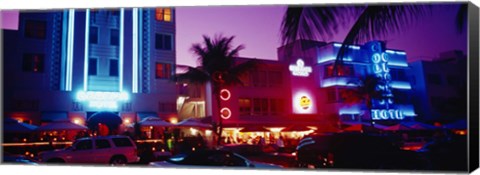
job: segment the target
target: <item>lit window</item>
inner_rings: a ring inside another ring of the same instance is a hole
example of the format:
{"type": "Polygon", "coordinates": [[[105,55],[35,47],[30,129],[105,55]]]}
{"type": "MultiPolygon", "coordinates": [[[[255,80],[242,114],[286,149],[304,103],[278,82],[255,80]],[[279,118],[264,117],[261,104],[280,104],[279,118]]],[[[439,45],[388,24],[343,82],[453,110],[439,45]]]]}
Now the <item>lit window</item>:
{"type": "MultiPolygon", "coordinates": [[[[336,76],[338,77],[342,77],[353,76],[354,74],[354,70],[352,65],[340,65],[337,67],[336,76]]],[[[324,76],[325,78],[334,77],[334,65],[332,64],[325,66],[324,76]]]]}
{"type": "Polygon", "coordinates": [[[172,35],[168,34],[156,34],[155,39],[155,48],[161,50],[172,50],[172,35]]]}
{"type": "Polygon", "coordinates": [[[25,25],[25,37],[39,39],[45,39],[46,37],[46,23],[45,21],[33,20],[26,20],[25,25]]]}
{"type": "Polygon", "coordinates": [[[156,78],[159,79],[167,79],[171,78],[171,64],[161,63],[156,63],[156,78]]]}
{"type": "Polygon", "coordinates": [[[157,21],[161,21],[170,22],[171,20],[171,8],[156,8],[156,19],[157,21]]]}
{"type": "Polygon", "coordinates": [[[88,75],[97,75],[97,59],[95,58],[91,58],[89,59],[88,70],[88,75]]]}
{"type": "Polygon", "coordinates": [[[42,54],[25,54],[23,58],[23,65],[22,67],[24,72],[43,72],[44,64],[44,55],[42,54]]]}
{"type": "Polygon", "coordinates": [[[242,116],[246,116],[251,115],[251,100],[247,98],[240,98],[239,101],[240,115],[242,116]]]}
{"type": "Polygon", "coordinates": [[[118,65],[118,60],[114,59],[110,59],[110,64],[109,75],[112,76],[118,76],[119,73],[118,68],[119,70],[118,65]]]}
{"type": "Polygon", "coordinates": [[[110,36],[110,45],[118,46],[119,44],[119,30],[117,29],[111,29],[110,36]]]}
{"type": "Polygon", "coordinates": [[[97,44],[98,42],[98,27],[92,26],[90,27],[89,36],[89,43],[93,44],[97,44]]]}

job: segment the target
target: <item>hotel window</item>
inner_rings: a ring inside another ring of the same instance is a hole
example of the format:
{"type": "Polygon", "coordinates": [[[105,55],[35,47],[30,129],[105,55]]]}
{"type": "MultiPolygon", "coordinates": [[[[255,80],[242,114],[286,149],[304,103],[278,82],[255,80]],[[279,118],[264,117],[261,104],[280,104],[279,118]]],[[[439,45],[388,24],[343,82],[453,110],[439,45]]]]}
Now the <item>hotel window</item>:
{"type": "Polygon", "coordinates": [[[117,77],[119,74],[119,69],[118,60],[114,59],[110,59],[109,66],[109,75],[112,76],[117,77]]]}
{"type": "Polygon", "coordinates": [[[332,64],[325,66],[324,77],[324,78],[337,77],[344,77],[353,76],[354,74],[354,70],[352,65],[341,65],[337,66],[337,68],[336,77],[334,74],[334,64],[332,64]]]}
{"type": "Polygon", "coordinates": [[[98,27],[92,26],[91,26],[89,30],[90,30],[89,33],[89,43],[92,44],[97,44],[98,42],[98,27]]]}
{"type": "Polygon", "coordinates": [[[119,44],[119,30],[117,29],[111,29],[110,32],[110,45],[118,46],[119,44]]]}
{"type": "Polygon", "coordinates": [[[171,77],[171,64],[163,63],[156,63],[156,78],[159,79],[170,79],[171,77]]]}
{"type": "Polygon", "coordinates": [[[273,115],[278,115],[283,113],[284,111],[284,101],[280,99],[270,99],[270,114],[273,115]]]}
{"type": "Polygon", "coordinates": [[[327,103],[336,103],[338,101],[337,98],[336,89],[332,88],[328,88],[330,89],[327,89],[326,94],[327,92],[327,103]]]}
{"type": "Polygon", "coordinates": [[[97,68],[98,62],[99,61],[95,58],[90,58],[88,64],[88,75],[97,75],[97,71],[98,67],[97,68]]]}
{"type": "Polygon", "coordinates": [[[252,74],[250,75],[252,75],[253,85],[256,87],[266,87],[267,81],[267,72],[265,71],[257,71],[252,74]]]}
{"type": "Polygon", "coordinates": [[[282,85],[282,77],[283,79],[281,72],[279,71],[270,71],[269,73],[268,71],[268,75],[269,85],[271,87],[277,87],[282,85]]]}
{"type": "Polygon", "coordinates": [[[442,83],[441,76],[437,74],[427,74],[427,80],[429,84],[442,85],[442,83]]]}
{"type": "Polygon", "coordinates": [[[268,99],[253,98],[253,115],[268,115],[268,99]]]}
{"type": "Polygon", "coordinates": [[[396,69],[390,68],[390,73],[392,80],[396,80],[405,81],[407,80],[406,76],[405,71],[404,69],[396,69]]]}
{"type": "Polygon", "coordinates": [[[26,20],[25,25],[25,37],[39,39],[45,39],[46,37],[46,23],[45,21],[35,20],[26,20]]]}
{"type": "Polygon", "coordinates": [[[171,8],[156,8],[155,15],[157,21],[161,21],[170,22],[172,17],[171,16],[171,8]]]}
{"type": "Polygon", "coordinates": [[[159,34],[157,33],[155,37],[155,48],[161,50],[172,50],[172,35],[168,34],[159,34]]]}
{"type": "Polygon", "coordinates": [[[251,103],[251,99],[245,98],[240,98],[239,100],[240,116],[244,116],[251,115],[251,108],[252,104],[251,103]]]}
{"type": "Polygon", "coordinates": [[[44,55],[42,54],[24,54],[23,59],[23,63],[22,67],[23,71],[28,72],[43,72],[44,66],[44,55]]]}

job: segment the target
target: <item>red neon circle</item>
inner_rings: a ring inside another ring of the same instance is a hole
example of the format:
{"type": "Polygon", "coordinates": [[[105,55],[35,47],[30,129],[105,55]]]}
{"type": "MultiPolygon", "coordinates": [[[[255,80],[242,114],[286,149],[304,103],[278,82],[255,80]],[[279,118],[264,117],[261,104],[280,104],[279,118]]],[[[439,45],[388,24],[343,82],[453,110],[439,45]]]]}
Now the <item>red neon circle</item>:
{"type": "Polygon", "coordinates": [[[220,111],[220,116],[224,119],[229,119],[231,116],[231,110],[229,108],[225,107],[226,108],[222,108],[220,111]]]}
{"type": "Polygon", "coordinates": [[[225,101],[229,100],[231,98],[231,94],[229,90],[225,89],[222,89],[220,92],[220,98],[225,101]]]}

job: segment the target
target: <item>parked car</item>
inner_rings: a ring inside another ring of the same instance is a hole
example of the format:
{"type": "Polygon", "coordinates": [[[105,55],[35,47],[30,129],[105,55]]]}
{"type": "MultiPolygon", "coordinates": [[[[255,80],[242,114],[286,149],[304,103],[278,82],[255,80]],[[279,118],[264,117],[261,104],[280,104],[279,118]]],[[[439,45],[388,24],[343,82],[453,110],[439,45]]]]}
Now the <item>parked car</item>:
{"type": "Polygon", "coordinates": [[[425,169],[425,164],[426,164],[416,152],[403,150],[393,144],[388,137],[382,136],[351,133],[337,133],[335,134],[320,135],[320,134],[307,136],[302,139],[296,149],[297,151],[297,161],[299,167],[318,168],[371,169],[407,169],[411,170],[420,169],[425,169]]]}
{"type": "Polygon", "coordinates": [[[35,160],[29,158],[23,155],[12,154],[10,153],[4,152],[3,156],[2,163],[22,164],[37,165],[38,165],[35,160]]]}
{"type": "Polygon", "coordinates": [[[270,144],[272,145],[264,145],[264,146],[245,144],[227,144],[229,145],[224,145],[219,149],[226,151],[231,151],[247,158],[254,161],[259,162],[270,164],[279,165],[286,168],[289,167],[295,167],[296,163],[294,154],[288,153],[278,152],[278,148],[275,148],[276,145],[270,144]]]}
{"type": "Polygon", "coordinates": [[[139,161],[139,157],[137,155],[137,149],[136,145],[129,137],[125,136],[101,136],[97,137],[87,137],[78,139],[73,143],[71,147],[50,151],[43,152],[39,153],[39,160],[43,162],[66,163],[74,163],[97,164],[105,164],[120,165],[139,161]]]}
{"type": "Polygon", "coordinates": [[[431,170],[454,171],[466,171],[468,163],[467,160],[468,156],[467,147],[467,136],[453,136],[453,137],[442,139],[432,141],[425,144],[422,148],[418,150],[422,157],[428,160],[429,165],[428,169],[431,170]]]}
{"type": "Polygon", "coordinates": [[[281,168],[281,166],[263,163],[252,161],[238,154],[229,151],[215,150],[201,150],[199,151],[195,151],[188,153],[183,153],[175,155],[164,161],[151,162],[149,166],[162,167],[178,167],[207,166],[232,167],[261,168],[272,169],[281,168]]]}

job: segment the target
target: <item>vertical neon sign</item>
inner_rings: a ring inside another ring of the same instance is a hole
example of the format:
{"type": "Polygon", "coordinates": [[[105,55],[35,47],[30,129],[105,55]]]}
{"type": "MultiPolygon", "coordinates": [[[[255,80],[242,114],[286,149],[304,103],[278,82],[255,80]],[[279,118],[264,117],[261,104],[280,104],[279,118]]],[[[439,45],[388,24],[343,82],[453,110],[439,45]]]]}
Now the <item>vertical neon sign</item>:
{"type": "Polygon", "coordinates": [[[73,43],[74,35],[74,27],[75,11],[74,9],[70,9],[69,11],[68,28],[68,32],[67,51],[67,60],[66,75],[67,73],[66,80],[66,85],[65,90],[67,91],[71,91],[72,89],[72,77],[73,67],[73,51],[74,41],[73,43]]]}
{"type": "Polygon", "coordinates": [[[390,56],[386,52],[382,52],[381,45],[378,41],[371,46],[371,50],[373,53],[371,57],[372,67],[372,72],[379,78],[384,82],[376,87],[382,91],[384,98],[380,100],[374,100],[376,106],[384,109],[372,109],[371,112],[372,120],[403,119],[405,118],[402,111],[395,109],[391,109],[393,105],[393,95],[391,89],[391,79],[390,70],[388,66],[387,67],[389,60],[390,56]]]}
{"type": "Polygon", "coordinates": [[[84,59],[84,91],[87,91],[88,83],[88,70],[89,52],[89,46],[88,48],[89,41],[89,37],[90,19],[90,11],[88,8],[86,11],[85,28],[85,36],[84,59]]]}
{"type": "Polygon", "coordinates": [[[123,61],[124,54],[123,56],[124,46],[124,10],[125,9],[121,8],[120,13],[120,31],[119,56],[119,91],[122,92],[123,90],[123,61]]]}
{"type": "Polygon", "coordinates": [[[132,15],[132,92],[134,93],[138,93],[138,8],[133,8],[132,15]]]}

